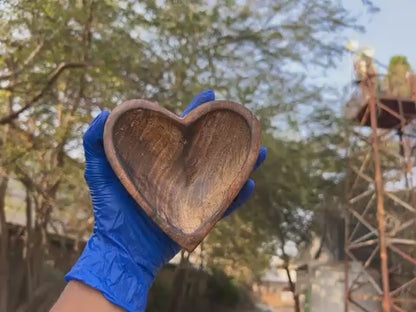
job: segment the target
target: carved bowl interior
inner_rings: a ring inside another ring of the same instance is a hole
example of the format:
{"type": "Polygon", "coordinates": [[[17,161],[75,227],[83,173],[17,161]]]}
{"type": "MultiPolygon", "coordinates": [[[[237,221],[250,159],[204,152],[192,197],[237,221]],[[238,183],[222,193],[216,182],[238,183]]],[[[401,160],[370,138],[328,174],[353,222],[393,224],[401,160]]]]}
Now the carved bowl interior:
{"type": "Polygon", "coordinates": [[[226,101],[218,101],[205,104],[194,110],[184,118],[180,118],[154,103],[142,100],[133,100],[125,103],[116,108],[108,119],[105,130],[104,141],[107,156],[118,177],[136,201],[155,222],[182,247],[191,250],[204,238],[223,214],[250,175],[256,160],[261,144],[261,128],[255,116],[240,104],[226,101]]]}

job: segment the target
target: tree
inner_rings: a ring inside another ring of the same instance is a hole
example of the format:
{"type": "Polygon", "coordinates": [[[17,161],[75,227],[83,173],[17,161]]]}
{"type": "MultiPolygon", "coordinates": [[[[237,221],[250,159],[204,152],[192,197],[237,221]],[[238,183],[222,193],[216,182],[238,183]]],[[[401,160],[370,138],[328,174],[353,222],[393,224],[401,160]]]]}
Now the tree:
{"type": "Polygon", "coordinates": [[[410,98],[412,93],[411,85],[408,78],[408,75],[411,74],[411,68],[406,57],[402,56],[395,56],[390,59],[390,63],[388,69],[388,73],[387,80],[388,90],[391,96],[395,97],[404,98],[410,98]]]}
{"type": "MultiPolygon", "coordinates": [[[[68,1],[36,0],[14,0],[1,3],[0,23],[0,126],[8,138],[1,141],[1,181],[0,204],[5,200],[8,179],[19,180],[27,195],[24,208],[27,216],[25,247],[26,268],[22,269],[25,281],[21,286],[25,301],[21,308],[26,310],[35,297],[34,289],[41,285],[42,265],[48,253],[48,226],[58,227],[81,238],[91,229],[91,216],[86,185],[82,179],[81,136],[92,116],[102,109],[111,108],[124,100],[134,98],[151,98],[174,112],[180,112],[196,93],[207,88],[215,89],[218,95],[243,103],[259,115],[266,133],[266,144],[270,143],[278,156],[281,141],[275,141],[267,130],[273,128],[276,115],[282,116],[296,112],[299,103],[310,104],[321,98],[322,88],[306,80],[305,66],[328,68],[343,51],[339,37],[345,29],[356,28],[356,22],[338,1],[213,1],[146,1],[116,0],[103,1],[91,0],[68,1]],[[80,231],[79,224],[86,224],[80,231]]],[[[270,172],[259,184],[256,204],[268,206],[270,214],[278,206],[276,195],[288,191],[282,198],[291,200],[295,212],[299,203],[294,199],[298,194],[290,190],[283,179],[276,182],[270,172]],[[271,202],[264,202],[260,195],[273,197],[271,202]]],[[[249,236],[267,218],[262,213],[250,222],[248,218],[255,217],[248,212],[232,219],[247,226],[241,228],[241,236],[249,236]]],[[[268,232],[253,234],[258,240],[253,246],[261,245],[255,271],[260,271],[267,263],[269,251],[268,232]]],[[[0,205],[0,222],[2,239],[0,268],[6,268],[8,252],[4,205],[0,205]]],[[[296,167],[288,148],[279,163],[269,169],[296,167]]],[[[236,259],[245,259],[245,267],[249,266],[253,260],[238,242],[231,244],[241,254],[236,259]]],[[[8,298],[7,289],[8,271],[0,273],[1,298],[8,298]]],[[[283,222],[281,216],[273,213],[274,223],[283,222]]],[[[5,299],[1,303],[15,309],[5,299]]],[[[235,227],[229,224],[228,233],[235,227]]]]}
{"type": "MultiPolygon", "coordinates": [[[[269,266],[271,256],[278,255],[283,261],[283,267],[286,271],[291,291],[295,294],[295,285],[289,269],[295,256],[293,248],[305,248],[311,240],[314,233],[324,237],[331,228],[323,229],[323,209],[333,210],[337,204],[343,202],[342,183],[338,175],[344,171],[342,164],[344,160],[339,154],[340,140],[342,133],[335,133],[330,136],[331,130],[326,128],[325,132],[321,130],[319,135],[312,134],[307,141],[279,138],[269,133],[264,136],[264,141],[269,150],[269,156],[262,169],[255,174],[256,182],[256,191],[253,198],[245,208],[230,219],[230,221],[219,224],[209,237],[208,242],[212,246],[210,252],[211,265],[229,268],[227,273],[235,275],[239,280],[248,284],[259,279],[264,272],[269,266]],[[250,246],[246,251],[243,246],[250,246]]],[[[300,308],[297,296],[294,296],[298,312],[300,308]]],[[[337,129],[338,125],[333,125],[331,129],[337,129]]]]}

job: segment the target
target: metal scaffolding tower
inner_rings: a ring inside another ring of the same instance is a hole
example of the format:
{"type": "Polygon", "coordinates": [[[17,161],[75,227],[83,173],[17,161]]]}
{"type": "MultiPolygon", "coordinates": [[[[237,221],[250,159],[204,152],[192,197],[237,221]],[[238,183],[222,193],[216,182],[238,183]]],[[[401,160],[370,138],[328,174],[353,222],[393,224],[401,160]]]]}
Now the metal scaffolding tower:
{"type": "Polygon", "coordinates": [[[409,96],[405,98],[391,95],[389,91],[382,90],[382,84],[389,81],[388,77],[382,78],[374,72],[367,70],[349,104],[355,106],[355,125],[349,127],[348,167],[346,192],[348,211],[346,219],[345,260],[345,311],[375,311],[368,307],[368,301],[379,302],[378,311],[391,312],[407,312],[416,311],[416,192],[415,188],[416,168],[414,163],[416,154],[416,96],[413,75],[408,74],[409,96]],[[359,272],[352,273],[352,263],[361,263],[359,272]]]}

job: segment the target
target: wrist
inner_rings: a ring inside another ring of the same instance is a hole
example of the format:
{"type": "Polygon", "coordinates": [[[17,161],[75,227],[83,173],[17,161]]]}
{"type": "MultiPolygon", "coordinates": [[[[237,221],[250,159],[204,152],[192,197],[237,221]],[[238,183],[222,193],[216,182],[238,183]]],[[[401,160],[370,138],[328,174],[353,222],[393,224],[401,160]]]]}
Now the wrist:
{"type": "Polygon", "coordinates": [[[79,281],[101,292],[105,298],[114,304],[128,311],[145,311],[148,292],[154,280],[154,274],[141,265],[136,263],[128,253],[117,246],[115,246],[95,233],[88,242],[81,256],[69,273],[65,277],[66,281],[75,280],[79,281]]]}

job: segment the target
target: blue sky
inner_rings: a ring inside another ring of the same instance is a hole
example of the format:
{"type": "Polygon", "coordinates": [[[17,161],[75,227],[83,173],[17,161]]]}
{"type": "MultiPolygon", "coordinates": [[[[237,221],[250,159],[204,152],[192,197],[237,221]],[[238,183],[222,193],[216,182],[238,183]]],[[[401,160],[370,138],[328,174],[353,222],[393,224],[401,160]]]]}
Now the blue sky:
{"type": "MultiPolygon", "coordinates": [[[[365,32],[350,31],[346,34],[340,34],[340,37],[345,36],[350,39],[357,41],[362,46],[371,47],[375,49],[375,58],[381,63],[387,66],[392,56],[397,55],[403,55],[407,57],[412,68],[416,71],[416,38],[414,39],[414,29],[416,26],[413,21],[416,19],[416,0],[372,0],[381,10],[377,13],[369,13],[363,5],[361,0],[342,0],[344,5],[353,15],[358,17],[360,25],[365,26],[365,32]]],[[[352,84],[354,77],[351,55],[346,53],[336,66],[322,73],[320,69],[308,73],[308,80],[319,84],[321,83],[330,87],[334,87],[339,91],[336,93],[331,92],[327,94],[327,100],[330,105],[334,105],[335,111],[341,114],[346,100],[353,89],[352,84]],[[347,89],[347,94],[344,93],[346,85],[351,87],[347,89]]],[[[306,118],[304,126],[300,130],[301,136],[308,137],[314,128],[306,122],[313,108],[307,105],[299,109],[300,118],[306,118]]],[[[384,74],[385,70],[379,67],[379,73],[384,74]]],[[[346,45],[348,41],[340,43],[346,45]]],[[[289,135],[286,131],[285,136],[289,135]]]]}
{"type": "MultiPolygon", "coordinates": [[[[366,28],[365,33],[350,32],[349,37],[358,41],[363,46],[372,46],[375,50],[375,58],[387,66],[392,55],[406,55],[412,67],[416,70],[416,39],[414,36],[416,12],[416,0],[374,0],[373,2],[380,8],[380,12],[373,14],[368,14],[365,10],[360,0],[344,0],[344,6],[359,16],[362,23],[366,28]]],[[[352,65],[350,56],[346,55],[336,68],[328,73],[329,78],[335,83],[342,87],[349,83],[351,79],[352,65]]],[[[381,68],[379,73],[383,73],[381,68]]]]}

